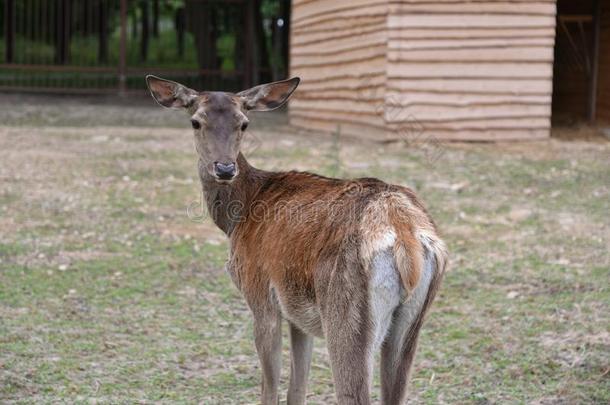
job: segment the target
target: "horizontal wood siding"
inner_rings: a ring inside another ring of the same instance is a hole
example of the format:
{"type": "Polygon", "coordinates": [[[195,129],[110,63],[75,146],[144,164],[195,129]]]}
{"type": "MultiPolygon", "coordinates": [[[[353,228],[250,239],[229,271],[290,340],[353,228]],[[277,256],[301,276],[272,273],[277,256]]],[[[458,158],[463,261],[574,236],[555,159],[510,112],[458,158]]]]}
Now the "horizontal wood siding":
{"type": "Polygon", "coordinates": [[[550,131],[555,13],[555,1],[445,1],[411,0],[407,1],[391,1],[388,19],[388,70],[386,104],[398,107],[387,110],[385,119],[389,123],[399,125],[403,116],[418,121],[426,134],[442,139],[463,140],[496,140],[535,139],[548,136],[550,131]],[[401,114],[396,114],[395,109],[400,108],[401,114]]]}
{"type": "Polygon", "coordinates": [[[376,139],[383,136],[386,131],[383,110],[385,82],[387,63],[387,43],[386,28],[388,0],[293,0],[291,44],[291,74],[302,78],[301,85],[290,102],[290,117],[292,125],[329,132],[336,131],[339,126],[340,133],[376,139]]]}
{"type": "Polygon", "coordinates": [[[606,3],[602,3],[602,9],[600,31],[600,41],[598,73],[599,80],[598,85],[597,108],[597,119],[603,124],[610,124],[610,5],[606,3]]]}
{"type": "Polygon", "coordinates": [[[404,128],[415,122],[431,137],[453,140],[489,140],[536,139],[549,136],[550,130],[556,0],[509,0],[505,1],[459,0],[348,1],[332,0],[295,0],[293,8],[293,27],[291,47],[291,74],[301,76],[302,83],[290,106],[291,123],[316,130],[334,131],[339,124],[343,133],[376,138],[396,138],[421,136],[404,128]]]}

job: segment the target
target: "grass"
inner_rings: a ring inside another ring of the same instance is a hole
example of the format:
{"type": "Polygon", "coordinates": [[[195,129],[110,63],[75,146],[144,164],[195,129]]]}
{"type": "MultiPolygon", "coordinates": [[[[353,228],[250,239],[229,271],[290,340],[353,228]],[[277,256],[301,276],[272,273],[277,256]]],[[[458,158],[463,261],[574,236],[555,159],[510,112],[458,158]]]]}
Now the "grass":
{"type": "MultiPolygon", "coordinates": [[[[260,372],[252,338],[251,320],[247,307],[223,269],[228,245],[208,218],[189,219],[186,208],[200,199],[191,140],[187,129],[80,125],[76,105],[55,114],[49,127],[47,114],[35,115],[36,121],[26,120],[33,112],[3,112],[13,126],[0,127],[0,312],[0,398],[1,402],[38,403],[258,403],[260,372]]],[[[248,153],[253,164],[265,168],[306,168],[326,174],[340,173],[348,176],[375,175],[392,182],[415,186],[438,223],[451,250],[451,269],[424,327],[411,385],[411,403],[435,404],[536,403],[608,403],[610,399],[609,361],[610,311],[608,238],[609,144],[553,141],[531,144],[493,145],[443,145],[441,161],[431,161],[426,146],[377,145],[295,132],[284,126],[270,128],[256,120],[251,128],[260,142],[248,153]]],[[[322,340],[316,342],[307,403],[327,404],[334,401],[328,357],[322,340]]],[[[139,107],[94,106],[101,120],[123,122],[120,114],[147,114],[139,107]]],[[[288,344],[284,338],[283,399],[288,377],[288,344]]]]}

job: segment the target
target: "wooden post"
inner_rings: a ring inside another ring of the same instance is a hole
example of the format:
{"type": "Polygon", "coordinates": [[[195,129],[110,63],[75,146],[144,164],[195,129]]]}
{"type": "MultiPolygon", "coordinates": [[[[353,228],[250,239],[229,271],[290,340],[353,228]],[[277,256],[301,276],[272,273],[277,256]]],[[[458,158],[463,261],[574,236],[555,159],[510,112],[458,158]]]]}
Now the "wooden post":
{"type": "Polygon", "coordinates": [[[599,63],[600,22],[601,12],[601,0],[595,0],[594,3],[593,28],[593,41],[591,73],[591,77],[589,85],[589,104],[588,108],[589,118],[589,123],[593,124],[596,120],[597,110],[597,89],[598,85],[599,63]]]}
{"type": "Polygon", "coordinates": [[[118,74],[119,82],[119,95],[126,95],[126,64],[127,42],[127,0],[120,0],[120,37],[119,60],[118,74]]]}
{"type": "Polygon", "coordinates": [[[14,51],[15,29],[15,0],[5,0],[4,18],[5,36],[5,63],[13,63],[14,59],[14,51]]]}

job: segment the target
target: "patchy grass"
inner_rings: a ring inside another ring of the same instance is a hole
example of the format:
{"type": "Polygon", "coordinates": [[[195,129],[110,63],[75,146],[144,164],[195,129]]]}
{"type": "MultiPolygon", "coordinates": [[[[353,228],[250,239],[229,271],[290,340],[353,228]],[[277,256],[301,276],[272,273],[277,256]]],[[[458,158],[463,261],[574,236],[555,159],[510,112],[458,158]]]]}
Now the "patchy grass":
{"type": "MultiPolygon", "coordinates": [[[[188,129],[152,128],[135,123],[129,127],[46,126],[0,127],[0,383],[1,402],[33,403],[82,402],[125,403],[258,403],[260,374],[247,307],[223,270],[227,247],[223,236],[203,214],[190,135],[188,129]]],[[[294,168],[352,176],[372,175],[416,188],[437,220],[451,249],[451,269],[423,330],[411,387],[411,403],[610,403],[610,298],[608,280],[610,146],[606,143],[549,142],[503,145],[444,145],[431,154],[429,145],[375,145],[296,132],[282,125],[273,130],[255,122],[249,156],[255,165],[267,169],[294,168]]],[[[329,363],[323,342],[317,339],[307,402],[324,404],[334,402],[329,363]]],[[[286,338],[282,391],[288,379],[288,347],[286,338]]],[[[19,113],[10,122],[22,124],[19,113]]],[[[125,117],[138,108],[119,113],[125,117]]]]}

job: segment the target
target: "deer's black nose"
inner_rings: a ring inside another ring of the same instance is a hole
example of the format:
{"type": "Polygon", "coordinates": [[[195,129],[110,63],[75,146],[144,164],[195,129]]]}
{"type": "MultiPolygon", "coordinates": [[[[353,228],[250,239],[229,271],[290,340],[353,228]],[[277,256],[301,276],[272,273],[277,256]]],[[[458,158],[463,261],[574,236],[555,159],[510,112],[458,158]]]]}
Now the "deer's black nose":
{"type": "Polygon", "coordinates": [[[222,180],[231,180],[235,176],[236,172],[236,167],[235,163],[226,163],[228,164],[218,162],[214,162],[214,171],[217,177],[222,180]]]}

